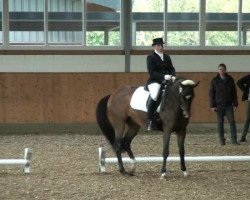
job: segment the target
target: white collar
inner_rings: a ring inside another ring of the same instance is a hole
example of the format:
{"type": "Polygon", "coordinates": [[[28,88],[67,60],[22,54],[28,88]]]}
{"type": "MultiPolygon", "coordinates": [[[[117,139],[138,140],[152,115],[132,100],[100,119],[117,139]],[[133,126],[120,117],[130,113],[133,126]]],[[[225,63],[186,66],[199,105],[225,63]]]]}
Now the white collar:
{"type": "Polygon", "coordinates": [[[155,50],[154,52],[158,55],[159,55],[162,61],[163,61],[163,53],[160,53],[155,50]]]}

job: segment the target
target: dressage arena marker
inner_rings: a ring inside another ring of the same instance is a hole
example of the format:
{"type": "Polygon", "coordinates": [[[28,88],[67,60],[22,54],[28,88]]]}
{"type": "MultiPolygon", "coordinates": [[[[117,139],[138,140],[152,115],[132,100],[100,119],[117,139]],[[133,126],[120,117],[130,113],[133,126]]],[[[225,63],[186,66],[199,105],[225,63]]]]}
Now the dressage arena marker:
{"type": "Polygon", "coordinates": [[[30,171],[30,163],[32,151],[30,148],[25,148],[24,151],[24,158],[22,159],[0,159],[0,165],[23,165],[23,172],[25,173],[29,173],[30,171]]]}
{"type": "MultiPolygon", "coordinates": [[[[190,162],[237,162],[241,161],[245,162],[250,161],[250,156],[187,156],[186,158],[185,156],[185,161],[190,162]]],[[[99,164],[99,171],[100,173],[105,172],[105,168],[106,164],[117,164],[117,158],[106,158],[106,153],[102,146],[98,148],[99,164]]],[[[136,163],[161,163],[163,162],[163,158],[161,157],[135,157],[136,163]]],[[[180,157],[169,157],[168,156],[167,161],[174,162],[180,162],[180,157]]],[[[126,163],[131,163],[131,159],[129,158],[122,158],[123,162],[126,163]]]]}

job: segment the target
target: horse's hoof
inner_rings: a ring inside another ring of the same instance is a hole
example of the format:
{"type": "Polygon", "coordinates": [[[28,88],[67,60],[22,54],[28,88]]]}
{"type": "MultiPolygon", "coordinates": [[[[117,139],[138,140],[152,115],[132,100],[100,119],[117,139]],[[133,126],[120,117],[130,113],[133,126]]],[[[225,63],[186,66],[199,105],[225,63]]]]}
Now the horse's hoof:
{"type": "Polygon", "coordinates": [[[187,171],[183,171],[183,176],[185,177],[189,176],[188,172],[187,171]]]}
{"type": "Polygon", "coordinates": [[[136,168],[132,168],[131,170],[130,168],[127,172],[130,176],[134,176],[136,170],[134,169],[136,168]]]}
{"type": "Polygon", "coordinates": [[[130,171],[123,171],[125,172],[121,173],[124,177],[129,177],[134,176],[134,173],[130,171]]]}
{"type": "Polygon", "coordinates": [[[160,179],[162,180],[166,179],[167,173],[165,172],[166,173],[162,173],[160,179]]]}
{"type": "Polygon", "coordinates": [[[130,176],[135,176],[135,172],[134,171],[130,171],[126,173],[130,176]]]}
{"type": "Polygon", "coordinates": [[[119,170],[119,172],[123,175],[127,174],[125,173],[127,172],[123,169],[124,170],[119,170]]]}
{"type": "Polygon", "coordinates": [[[133,175],[134,175],[134,174],[136,170],[136,161],[133,159],[132,158],[128,167],[129,173],[133,175]]]}

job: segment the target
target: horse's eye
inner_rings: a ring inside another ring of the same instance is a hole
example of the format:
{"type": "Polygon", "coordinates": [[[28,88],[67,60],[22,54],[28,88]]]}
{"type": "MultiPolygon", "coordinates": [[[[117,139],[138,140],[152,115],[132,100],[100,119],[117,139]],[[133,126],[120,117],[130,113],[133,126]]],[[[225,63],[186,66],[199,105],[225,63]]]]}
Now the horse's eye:
{"type": "Polygon", "coordinates": [[[191,98],[191,95],[188,95],[184,98],[189,99],[191,98]]]}

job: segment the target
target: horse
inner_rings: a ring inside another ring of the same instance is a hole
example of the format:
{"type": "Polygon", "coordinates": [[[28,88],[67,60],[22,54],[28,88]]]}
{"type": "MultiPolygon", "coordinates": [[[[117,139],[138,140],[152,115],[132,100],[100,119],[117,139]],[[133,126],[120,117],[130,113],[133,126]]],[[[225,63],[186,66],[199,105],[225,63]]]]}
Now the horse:
{"type": "MultiPolygon", "coordinates": [[[[121,174],[134,175],[136,161],[133,153],[131,149],[131,143],[133,139],[138,133],[141,127],[145,129],[148,123],[147,117],[147,113],[145,112],[133,109],[130,105],[131,98],[137,87],[127,85],[118,89],[112,93],[102,98],[98,103],[96,109],[96,120],[102,132],[110,144],[116,154],[118,161],[119,170],[121,174]],[[122,155],[123,152],[127,152],[133,166],[131,171],[127,172],[123,166],[122,155]]],[[[161,179],[167,176],[166,164],[167,158],[169,155],[169,145],[171,133],[175,132],[177,136],[177,140],[179,151],[181,169],[185,177],[187,174],[184,157],[185,153],[184,145],[186,134],[186,128],[188,124],[190,116],[191,106],[194,96],[194,88],[200,83],[182,78],[178,78],[172,83],[165,84],[161,98],[159,116],[161,124],[161,129],[163,133],[163,153],[162,151],[163,161],[161,171],[161,179]]]]}

